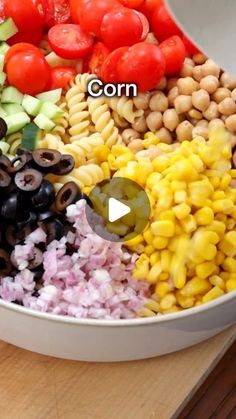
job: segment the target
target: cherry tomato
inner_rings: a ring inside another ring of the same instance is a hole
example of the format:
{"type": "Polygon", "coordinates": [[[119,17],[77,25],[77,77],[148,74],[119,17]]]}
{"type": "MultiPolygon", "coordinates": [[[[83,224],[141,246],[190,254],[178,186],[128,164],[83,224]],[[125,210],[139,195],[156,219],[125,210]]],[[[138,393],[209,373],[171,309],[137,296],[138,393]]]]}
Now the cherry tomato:
{"type": "Polygon", "coordinates": [[[51,75],[51,69],[42,53],[40,51],[36,51],[32,49],[21,51],[17,52],[8,59],[6,70],[9,84],[15,87],[23,93],[31,95],[35,95],[48,89],[51,75]]]}
{"type": "Polygon", "coordinates": [[[149,32],[150,26],[149,27],[149,22],[145,15],[142,13],[138,11],[135,11],[138,15],[141,21],[143,26],[143,30],[141,38],[141,41],[144,41],[146,39],[149,32]]]}
{"type": "Polygon", "coordinates": [[[0,22],[4,20],[5,18],[4,5],[5,1],[4,0],[0,0],[0,22]]]}
{"type": "Polygon", "coordinates": [[[163,4],[163,0],[144,0],[144,1],[139,8],[139,11],[143,13],[150,21],[151,19],[151,17],[154,11],[158,8],[163,4]]]}
{"type": "Polygon", "coordinates": [[[69,0],[70,7],[71,19],[73,23],[80,23],[79,16],[81,6],[82,2],[82,0],[69,0]]]}
{"type": "Polygon", "coordinates": [[[101,77],[104,82],[109,83],[116,83],[120,81],[118,75],[117,71],[118,65],[125,53],[129,51],[129,47],[122,47],[115,50],[112,53],[111,52],[103,63],[101,69],[101,77]]]}
{"type": "Polygon", "coordinates": [[[185,45],[186,49],[190,56],[197,54],[201,52],[192,42],[186,35],[182,35],[184,36],[182,38],[185,45]]]}
{"type": "Polygon", "coordinates": [[[24,52],[33,51],[36,53],[41,51],[38,48],[32,44],[28,43],[25,43],[21,42],[23,43],[18,43],[12,46],[11,47],[7,52],[5,56],[5,64],[7,64],[10,59],[16,54],[19,52],[24,52]]]}
{"type": "Polygon", "coordinates": [[[133,10],[125,7],[121,9],[116,9],[109,12],[105,15],[102,21],[101,28],[101,38],[104,43],[107,47],[111,49],[115,49],[124,46],[130,46],[140,41],[142,37],[143,25],[141,20],[138,14],[133,10]]]}
{"type": "Polygon", "coordinates": [[[103,18],[108,12],[117,7],[121,8],[123,6],[116,0],[82,0],[80,7],[80,12],[79,19],[81,27],[87,32],[95,35],[100,38],[100,31],[101,25],[103,18]]]}
{"type": "Polygon", "coordinates": [[[120,0],[120,3],[124,5],[126,7],[131,8],[135,8],[139,7],[143,4],[144,0],[120,0]]]}
{"type": "Polygon", "coordinates": [[[159,47],[155,45],[143,42],[144,43],[139,43],[129,48],[129,50],[123,55],[118,63],[117,68],[118,79],[123,81],[121,82],[131,83],[135,83],[139,86],[139,91],[141,92],[153,89],[159,82],[164,75],[165,69],[165,59],[159,47]]]}
{"type": "Polygon", "coordinates": [[[5,0],[4,5],[4,10],[6,17],[12,17],[16,25],[19,30],[25,32],[27,28],[29,33],[31,30],[35,31],[43,26],[44,20],[44,2],[37,0],[5,0]]]}
{"type": "Polygon", "coordinates": [[[56,89],[59,88],[63,88],[67,86],[67,85],[70,81],[77,73],[76,68],[67,66],[69,67],[64,66],[66,67],[56,67],[52,68],[51,73],[51,79],[50,90],[56,89]]]}
{"type": "Polygon", "coordinates": [[[58,24],[51,28],[48,33],[48,37],[51,47],[56,54],[61,57],[67,59],[74,59],[83,58],[87,56],[91,52],[94,40],[92,36],[86,33],[79,25],[75,24],[58,24]]]}
{"type": "Polygon", "coordinates": [[[179,72],[180,71],[184,61],[186,57],[186,49],[184,44],[182,40],[179,36],[175,35],[167,39],[160,44],[159,43],[159,48],[160,48],[165,58],[166,62],[166,69],[165,73],[168,75],[171,75],[179,72]]]}
{"type": "Polygon", "coordinates": [[[45,22],[46,26],[50,28],[51,27],[57,24],[60,24],[69,23],[71,19],[71,14],[69,0],[44,0],[45,2],[45,22]]]}
{"type": "Polygon", "coordinates": [[[39,28],[35,31],[31,30],[30,32],[27,30],[23,31],[19,31],[17,34],[10,38],[7,42],[10,45],[14,45],[18,43],[30,43],[36,45],[34,46],[39,46],[40,43],[43,37],[43,29],[41,28],[39,28]]]}
{"type": "Polygon", "coordinates": [[[174,35],[178,35],[181,36],[182,34],[181,30],[179,28],[174,21],[170,15],[165,5],[163,3],[160,7],[155,10],[152,16],[152,25],[153,31],[155,34],[159,42],[161,42],[170,37],[174,35]]]}
{"type": "Polygon", "coordinates": [[[94,46],[92,53],[88,61],[88,71],[93,74],[97,75],[99,78],[101,75],[101,68],[103,63],[108,56],[110,52],[108,48],[102,43],[101,42],[97,42],[94,46]]]}

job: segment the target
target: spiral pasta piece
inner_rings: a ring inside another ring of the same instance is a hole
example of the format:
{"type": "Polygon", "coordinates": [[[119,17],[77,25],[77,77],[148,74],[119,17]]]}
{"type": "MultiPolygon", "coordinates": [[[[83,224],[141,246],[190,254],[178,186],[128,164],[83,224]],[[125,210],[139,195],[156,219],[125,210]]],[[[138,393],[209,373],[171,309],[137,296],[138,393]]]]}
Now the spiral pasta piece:
{"type": "Polygon", "coordinates": [[[124,96],[120,97],[106,98],[106,101],[109,106],[113,111],[117,112],[118,115],[126,120],[130,123],[133,124],[136,118],[142,116],[144,113],[144,111],[140,109],[141,110],[135,110],[135,107],[132,99],[130,99],[124,96]]]}
{"type": "Polygon", "coordinates": [[[9,154],[14,155],[16,154],[17,150],[20,146],[22,141],[22,132],[18,132],[16,133],[11,135],[6,138],[6,142],[10,145],[9,152],[9,154]]]}
{"type": "Polygon", "coordinates": [[[76,167],[86,163],[87,160],[91,161],[93,158],[93,152],[95,148],[101,145],[104,145],[104,141],[100,134],[92,134],[92,135],[88,137],[82,138],[70,144],[66,144],[63,149],[65,154],[70,154],[74,157],[76,165],[76,167]]]}
{"type": "Polygon", "coordinates": [[[119,128],[123,128],[123,129],[128,127],[129,125],[128,121],[126,120],[122,117],[115,111],[113,111],[112,114],[112,118],[114,119],[115,125],[119,128]]]}
{"type": "Polygon", "coordinates": [[[84,189],[85,187],[89,187],[94,186],[98,183],[102,182],[104,179],[104,173],[102,169],[99,165],[95,164],[87,164],[75,169],[68,175],[60,177],[59,183],[64,184],[70,181],[74,181],[79,187],[80,189],[84,189]]]}
{"type": "Polygon", "coordinates": [[[53,135],[55,135],[65,143],[70,143],[70,137],[68,132],[67,131],[67,130],[69,126],[69,114],[66,101],[65,102],[65,98],[62,98],[60,103],[59,106],[63,111],[64,112],[63,115],[58,118],[54,121],[56,125],[56,126],[52,132],[53,135]]]}
{"type": "Polygon", "coordinates": [[[113,145],[122,143],[122,139],[112,117],[111,118],[111,113],[104,97],[98,98],[94,98],[90,97],[86,100],[88,101],[89,111],[97,132],[101,133],[102,136],[106,145],[111,148],[113,145]]]}

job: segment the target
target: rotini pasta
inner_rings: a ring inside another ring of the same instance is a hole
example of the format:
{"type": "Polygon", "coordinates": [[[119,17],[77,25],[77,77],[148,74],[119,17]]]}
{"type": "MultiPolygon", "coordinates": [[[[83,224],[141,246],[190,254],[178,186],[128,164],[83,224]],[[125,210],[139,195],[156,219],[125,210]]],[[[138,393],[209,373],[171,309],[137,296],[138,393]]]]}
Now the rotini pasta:
{"type": "Polygon", "coordinates": [[[132,99],[130,99],[124,96],[120,97],[106,98],[106,101],[109,106],[112,110],[117,112],[118,115],[126,120],[130,123],[133,124],[135,120],[135,118],[142,116],[144,113],[144,111],[140,109],[141,110],[135,110],[135,107],[132,99]]]}
{"type": "Polygon", "coordinates": [[[6,138],[6,142],[10,145],[9,153],[12,155],[15,155],[17,151],[17,150],[20,146],[22,141],[22,134],[21,132],[17,132],[17,133],[11,135],[6,138]]]}
{"type": "Polygon", "coordinates": [[[94,124],[97,132],[101,133],[102,136],[106,145],[111,148],[114,144],[118,144],[122,143],[122,139],[112,117],[111,118],[111,113],[104,97],[99,98],[95,98],[89,97],[87,100],[91,117],[94,124]]]}
{"type": "Polygon", "coordinates": [[[65,143],[70,143],[71,141],[70,136],[67,130],[68,130],[69,124],[69,114],[67,106],[67,104],[64,97],[62,97],[59,106],[63,111],[65,113],[60,117],[58,118],[54,121],[56,125],[55,129],[52,132],[53,135],[55,135],[65,143]]]}
{"type": "Polygon", "coordinates": [[[70,181],[74,181],[79,187],[82,191],[85,187],[92,187],[101,182],[105,179],[103,170],[102,169],[99,165],[93,164],[87,164],[89,165],[84,165],[78,168],[73,170],[70,174],[71,175],[60,177],[59,183],[64,184],[70,181]]]}
{"type": "Polygon", "coordinates": [[[112,114],[112,116],[117,127],[120,128],[124,129],[128,127],[129,125],[128,121],[126,120],[122,117],[115,111],[113,111],[112,114]]]}

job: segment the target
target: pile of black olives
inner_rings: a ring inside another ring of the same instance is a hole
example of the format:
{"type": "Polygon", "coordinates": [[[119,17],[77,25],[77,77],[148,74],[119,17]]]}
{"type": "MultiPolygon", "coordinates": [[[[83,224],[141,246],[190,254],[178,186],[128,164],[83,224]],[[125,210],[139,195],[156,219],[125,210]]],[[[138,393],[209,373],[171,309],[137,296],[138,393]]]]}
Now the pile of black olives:
{"type": "MultiPolygon", "coordinates": [[[[18,149],[16,157],[11,161],[6,155],[0,155],[0,276],[13,275],[16,273],[14,264],[14,247],[18,244],[23,244],[27,236],[38,227],[43,228],[47,235],[47,244],[54,240],[60,240],[68,231],[71,227],[66,220],[65,213],[67,206],[76,202],[81,199],[86,198],[74,182],[70,182],[64,185],[56,196],[53,185],[44,176],[50,173],[59,176],[68,174],[74,167],[74,160],[72,156],[68,155],[63,155],[59,152],[55,150],[39,149],[32,152],[25,149],[18,149]]],[[[39,245],[35,250],[34,259],[30,262],[29,269],[35,272],[35,277],[40,278],[42,275],[42,258],[45,247],[39,245]]]]}

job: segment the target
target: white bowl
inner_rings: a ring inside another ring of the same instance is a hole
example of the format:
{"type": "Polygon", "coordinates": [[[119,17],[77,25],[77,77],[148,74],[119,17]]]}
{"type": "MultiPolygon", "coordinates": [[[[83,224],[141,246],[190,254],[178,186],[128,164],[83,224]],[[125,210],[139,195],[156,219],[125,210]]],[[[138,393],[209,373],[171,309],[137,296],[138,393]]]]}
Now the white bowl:
{"type": "Polygon", "coordinates": [[[59,316],[33,311],[17,305],[0,301],[0,339],[25,349],[43,354],[72,360],[106,362],[135,360],[148,358],[173,352],[194,345],[215,335],[236,322],[236,292],[232,292],[210,303],[178,313],[160,316],[154,318],[110,321],[90,320],[84,320],[59,316]]]}

